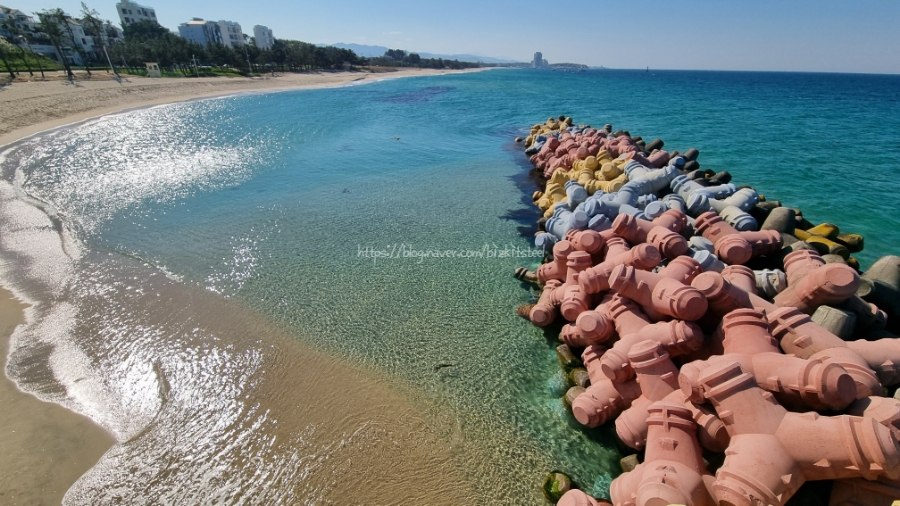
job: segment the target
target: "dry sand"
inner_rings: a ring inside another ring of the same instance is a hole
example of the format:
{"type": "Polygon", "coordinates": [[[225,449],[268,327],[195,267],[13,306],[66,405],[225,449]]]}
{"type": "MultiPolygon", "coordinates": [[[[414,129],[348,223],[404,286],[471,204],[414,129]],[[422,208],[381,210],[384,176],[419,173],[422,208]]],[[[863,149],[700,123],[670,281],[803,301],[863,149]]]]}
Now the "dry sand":
{"type": "MultiPolygon", "coordinates": [[[[158,104],[242,92],[338,86],[345,83],[411,76],[424,76],[453,72],[421,69],[405,69],[394,72],[346,72],[279,75],[275,77],[245,78],[154,79],[130,76],[117,80],[101,76],[90,79],[78,79],[72,83],[61,79],[0,85],[0,149],[30,135],[105,114],[158,104]]],[[[70,485],[95,464],[115,442],[112,436],[87,418],[55,404],[44,402],[22,391],[4,374],[0,378],[0,473],[0,504],[25,505],[59,504],[70,485]]],[[[17,325],[22,324],[24,305],[0,286],[0,349],[6,358],[10,336],[17,325]]],[[[449,491],[444,499],[451,503],[458,499],[459,490],[449,491]]],[[[412,451],[411,462],[428,457],[412,451]]],[[[365,484],[355,484],[365,490],[365,484]]]]}

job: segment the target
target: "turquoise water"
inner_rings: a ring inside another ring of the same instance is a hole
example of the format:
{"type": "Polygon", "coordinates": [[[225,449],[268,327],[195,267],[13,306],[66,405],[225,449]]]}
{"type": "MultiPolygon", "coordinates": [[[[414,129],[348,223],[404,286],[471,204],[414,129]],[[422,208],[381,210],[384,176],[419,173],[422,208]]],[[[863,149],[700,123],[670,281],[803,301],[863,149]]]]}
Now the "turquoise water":
{"type": "MultiPolygon", "coordinates": [[[[559,401],[565,387],[556,365],[554,339],[513,314],[516,306],[530,302],[535,294],[510,276],[517,265],[535,266],[536,258],[504,256],[503,251],[529,254],[535,219],[527,161],[511,139],[550,116],[565,114],[582,123],[615,125],[647,139],[662,137],[668,149],[699,148],[702,167],[731,171],[737,184],[751,184],[767,197],[800,208],[812,222],[828,221],[866,237],[866,250],[858,255],[865,266],[881,254],[898,253],[900,222],[893,208],[900,184],[894,173],[900,150],[900,76],[714,72],[594,71],[579,73],[521,70],[404,79],[333,89],[254,94],[175,104],[108,117],[24,143],[6,153],[2,172],[19,199],[35,199],[62,225],[66,257],[73,259],[62,287],[45,276],[47,269],[27,268],[13,279],[51,307],[72,306],[75,314],[90,314],[90,298],[119,285],[141,292],[145,277],[164,275],[176,285],[201,289],[253,309],[307,344],[383,374],[427,408],[437,431],[462,448],[457,457],[484,504],[539,501],[539,480],[552,468],[569,472],[587,489],[601,496],[619,467],[610,429],[581,430],[559,401]],[[456,252],[456,258],[369,258],[370,250],[456,252]],[[146,268],[138,275],[121,266],[136,263],[146,268]]],[[[104,339],[142,349],[166,330],[167,319],[149,325],[107,303],[104,339]]],[[[74,405],[130,437],[152,418],[156,401],[146,400],[105,412],[102,401],[74,405]],[[114,418],[139,412],[129,427],[115,426],[114,418]]],[[[114,378],[129,358],[85,345],[70,328],[86,369],[114,378]]],[[[213,371],[243,389],[240,371],[256,363],[251,353],[213,371]]],[[[58,265],[59,247],[50,241],[30,251],[28,265],[58,265]]],[[[0,239],[5,261],[21,263],[26,244],[0,239]]],[[[39,332],[37,327],[19,341],[22,358],[39,332]]],[[[89,394],[76,391],[58,370],[55,374],[71,398],[89,394]]],[[[10,228],[16,211],[11,204],[1,210],[10,228]]],[[[179,389],[179,377],[167,377],[171,389],[179,389]]],[[[188,402],[179,416],[201,408],[188,402]]]]}

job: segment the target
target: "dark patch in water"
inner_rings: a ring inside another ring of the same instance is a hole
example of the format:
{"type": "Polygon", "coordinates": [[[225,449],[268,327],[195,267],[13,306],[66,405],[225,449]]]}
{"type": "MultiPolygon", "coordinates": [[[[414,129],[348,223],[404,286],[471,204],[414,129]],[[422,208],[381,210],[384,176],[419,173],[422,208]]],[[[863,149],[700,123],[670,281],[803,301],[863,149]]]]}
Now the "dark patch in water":
{"type": "Polygon", "coordinates": [[[455,89],[455,87],[441,86],[432,86],[395,95],[383,98],[381,101],[391,103],[422,103],[427,102],[438,96],[455,89]]]}
{"type": "MultiPolygon", "coordinates": [[[[502,219],[516,222],[518,224],[517,229],[522,237],[533,238],[537,230],[536,220],[540,218],[540,213],[534,211],[537,210],[530,201],[526,203],[531,206],[530,208],[510,210],[500,217],[502,219]]],[[[527,200],[523,198],[522,200],[527,200]]]]}
{"type": "Polygon", "coordinates": [[[524,208],[512,209],[500,217],[502,219],[514,221],[520,225],[516,228],[523,237],[532,238],[538,230],[537,222],[542,216],[540,209],[535,206],[532,200],[532,196],[535,191],[543,188],[546,182],[541,172],[533,167],[524,153],[524,144],[512,142],[503,146],[504,150],[514,151],[514,160],[521,170],[508,178],[522,191],[519,202],[524,208]]]}

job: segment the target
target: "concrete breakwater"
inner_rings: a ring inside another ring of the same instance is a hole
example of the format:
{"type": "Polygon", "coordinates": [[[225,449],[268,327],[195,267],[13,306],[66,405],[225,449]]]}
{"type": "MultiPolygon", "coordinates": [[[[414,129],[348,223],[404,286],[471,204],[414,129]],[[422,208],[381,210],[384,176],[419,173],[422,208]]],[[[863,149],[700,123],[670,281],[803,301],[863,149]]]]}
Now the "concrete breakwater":
{"type": "Polygon", "coordinates": [[[818,489],[820,505],[889,504],[900,496],[900,400],[891,397],[900,381],[900,256],[884,256],[863,273],[852,254],[863,250],[863,236],[843,233],[831,223],[813,224],[801,211],[731,182],[731,174],[700,168],[698,149],[667,152],[660,138],[649,142],[626,131],[580,125],[563,116],[532,127],[524,146],[543,186],[532,198],[543,214],[534,243],[546,253],[546,262],[535,271],[519,268],[516,277],[543,287],[539,300],[516,311],[560,338],[557,354],[571,386],[564,399],[576,421],[589,428],[613,422],[622,447],[632,453],[622,460],[623,473],[612,482],[608,497],[594,498],[575,488],[563,473],[552,473],[544,484],[548,497],[562,505],[589,505],[609,501],[618,506],[670,504],[699,505],[785,505],[808,482],[827,482],[831,487],[818,489]]]}

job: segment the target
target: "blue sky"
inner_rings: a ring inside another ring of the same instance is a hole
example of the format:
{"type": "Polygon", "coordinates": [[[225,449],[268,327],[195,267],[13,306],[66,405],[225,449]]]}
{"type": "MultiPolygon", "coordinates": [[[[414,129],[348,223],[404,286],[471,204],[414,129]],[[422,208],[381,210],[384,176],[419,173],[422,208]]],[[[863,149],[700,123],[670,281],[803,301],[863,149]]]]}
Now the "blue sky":
{"type": "MultiPolygon", "coordinates": [[[[252,34],[252,25],[263,24],[272,29],[276,38],[289,38],[318,43],[359,43],[435,53],[472,53],[527,61],[538,50],[551,62],[573,62],[616,68],[807,71],[900,73],[900,2],[893,0],[810,0],[694,1],[650,0],[635,2],[496,0],[413,1],[409,0],[305,2],[281,0],[148,0],[142,3],[154,7],[161,24],[172,30],[192,17],[238,21],[246,33],[252,34]]],[[[3,4],[29,12],[59,6],[71,14],[80,11],[80,0],[1,0],[3,4]]],[[[114,0],[88,0],[88,5],[118,24],[114,0]]]]}

